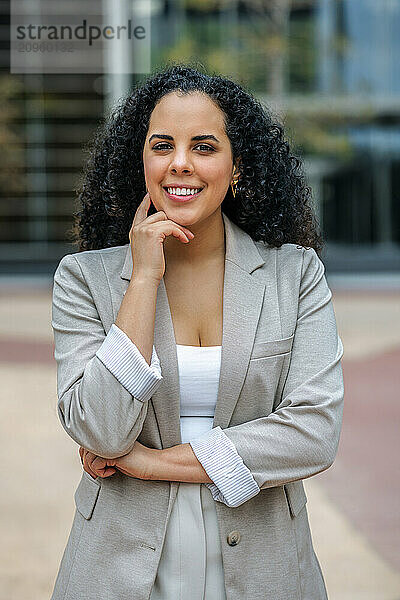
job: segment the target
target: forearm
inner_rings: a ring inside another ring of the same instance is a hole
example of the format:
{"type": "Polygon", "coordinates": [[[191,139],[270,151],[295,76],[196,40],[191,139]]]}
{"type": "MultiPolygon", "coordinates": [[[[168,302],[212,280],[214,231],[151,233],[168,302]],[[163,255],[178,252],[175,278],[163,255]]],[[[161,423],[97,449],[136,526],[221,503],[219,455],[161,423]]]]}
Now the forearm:
{"type": "Polygon", "coordinates": [[[133,276],[122,301],[120,307],[115,323],[130,339],[137,347],[150,366],[154,337],[155,313],[156,306],[157,290],[157,283],[144,279],[137,280],[133,276]]]}
{"type": "Polygon", "coordinates": [[[153,466],[151,479],[156,480],[173,481],[195,483],[212,483],[212,481],[208,476],[202,465],[198,460],[189,443],[187,443],[160,450],[156,450],[157,454],[153,466]]]}

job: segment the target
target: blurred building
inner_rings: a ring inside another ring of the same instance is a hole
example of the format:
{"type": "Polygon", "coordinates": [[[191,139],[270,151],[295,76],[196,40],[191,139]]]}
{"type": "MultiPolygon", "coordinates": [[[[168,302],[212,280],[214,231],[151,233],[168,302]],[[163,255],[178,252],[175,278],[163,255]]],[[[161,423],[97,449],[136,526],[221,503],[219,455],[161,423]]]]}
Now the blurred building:
{"type": "MultiPolygon", "coordinates": [[[[166,60],[196,60],[244,83],[285,122],[295,152],[303,156],[317,211],[327,243],[325,261],[330,272],[391,272],[400,270],[400,169],[400,79],[399,52],[400,2],[395,0],[150,0],[136,0],[151,10],[152,67],[166,60]]],[[[63,75],[9,75],[7,49],[8,3],[2,2],[0,6],[1,47],[0,102],[3,106],[0,133],[3,162],[0,172],[0,273],[52,273],[61,256],[77,250],[67,241],[66,232],[72,227],[72,214],[77,206],[74,192],[85,157],[84,148],[104,113],[143,75],[122,76],[112,75],[113,55],[108,56],[109,74],[63,75]]],[[[129,11],[129,3],[116,0],[120,10],[129,11]]]]}

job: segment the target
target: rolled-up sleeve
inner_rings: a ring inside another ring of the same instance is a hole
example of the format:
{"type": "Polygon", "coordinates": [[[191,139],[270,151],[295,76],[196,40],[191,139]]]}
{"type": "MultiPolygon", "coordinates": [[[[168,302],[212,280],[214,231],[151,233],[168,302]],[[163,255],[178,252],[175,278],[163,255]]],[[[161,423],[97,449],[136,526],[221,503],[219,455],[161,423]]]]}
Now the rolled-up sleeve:
{"type": "Polygon", "coordinates": [[[154,345],[152,351],[151,365],[149,365],[137,347],[127,335],[114,323],[111,327],[101,347],[97,350],[96,355],[109,370],[130,393],[134,397],[143,402],[148,401],[156,390],[162,377],[160,363],[154,345]]]}
{"type": "Polygon", "coordinates": [[[213,483],[204,484],[210,489],[214,500],[221,502],[230,507],[237,507],[259,493],[260,489],[249,470],[238,453],[234,445],[219,426],[189,441],[194,453],[213,483]]]}

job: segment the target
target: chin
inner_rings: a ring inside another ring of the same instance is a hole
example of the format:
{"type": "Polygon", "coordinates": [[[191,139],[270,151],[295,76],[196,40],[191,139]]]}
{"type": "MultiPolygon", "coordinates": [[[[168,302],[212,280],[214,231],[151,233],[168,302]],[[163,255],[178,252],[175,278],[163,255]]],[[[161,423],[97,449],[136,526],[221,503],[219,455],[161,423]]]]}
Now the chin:
{"type": "Polygon", "coordinates": [[[178,206],[169,205],[159,209],[164,211],[167,215],[173,215],[177,217],[179,214],[179,217],[184,219],[187,218],[191,218],[199,212],[199,207],[191,207],[182,205],[182,206],[176,205],[178,206]]]}

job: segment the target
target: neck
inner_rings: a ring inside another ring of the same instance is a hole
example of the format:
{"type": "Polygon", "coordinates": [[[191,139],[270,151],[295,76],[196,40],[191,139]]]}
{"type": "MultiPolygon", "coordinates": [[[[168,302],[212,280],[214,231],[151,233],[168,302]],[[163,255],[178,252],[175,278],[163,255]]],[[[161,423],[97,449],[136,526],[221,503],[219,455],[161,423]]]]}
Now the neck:
{"type": "Polygon", "coordinates": [[[164,253],[166,264],[166,270],[170,266],[188,265],[203,264],[215,259],[225,258],[225,233],[223,220],[221,210],[218,210],[201,222],[192,224],[184,225],[195,234],[195,237],[185,244],[173,236],[168,236],[164,242],[164,253]]]}

